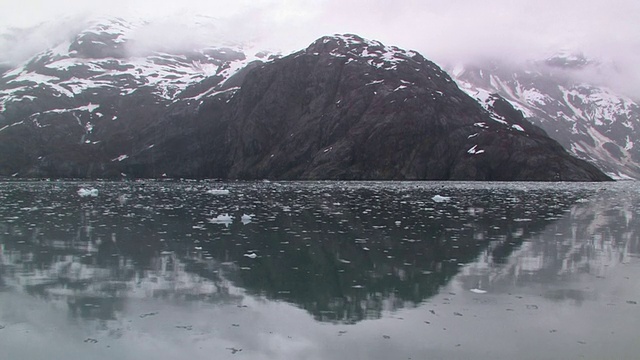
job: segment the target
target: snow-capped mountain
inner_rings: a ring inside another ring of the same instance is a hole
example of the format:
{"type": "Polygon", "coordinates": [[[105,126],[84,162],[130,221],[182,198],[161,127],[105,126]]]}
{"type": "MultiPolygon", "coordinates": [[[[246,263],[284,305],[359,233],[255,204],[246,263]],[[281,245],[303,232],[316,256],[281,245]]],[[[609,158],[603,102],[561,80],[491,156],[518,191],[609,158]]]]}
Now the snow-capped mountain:
{"type": "Polygon", "coordinates": [[[226,81],[236,72],[253,60],[265,60],[268,54],[264,52],[256,53],[244,52],[241,46],[215,46],[185,51],[159,51],[137,49],[136,33],[145,27],[145,22],[130,22],[117,18],[106,18],[89,22],[87,28],[69,40],[39,54],[20,66],[4,74],[1,80],[2,88],[0,92],[0,111],[9,112],[15,103],[37,100],[31,96],[35,87],[52,96],[69,98],[99,96],[119,96],[128,95],[136,91],[145,91],[156,96],[158,101],[171,100],[187,96],[191,86],[206,79],[212,87],[223,88],[226,81]]]}
{"type": "MultiPolygon", "coordinates": [[[[236,90],[240,80],[231,79],[242,69],[248,69],[253,62],[268,61],[276,56],[265,52],[254,52],[236,44],[213,45],[195,49],[155,49],[140,45],[138,34],[148,32],[148,23],[117,18],[101,18],[88,21],[84,29],[66,40],[7,71],[0,78],[0,135],[10,129],[18,133],[7,137],[0,145],[6,157],[0,161],[0,168],[3,175],[16,173],[26,165],[52,168],[67,167],[62,173],[55,171],[50,176],[87,176],[86,170],[78,170],[70,158],[76,158],[83,153],[93,158],[96,164],[121,161],[132,154],[124,155],[122,149],[128,146],[142,129],[166,115],[168,107],[175,103],[196,103],[207,97],[220,93],[231,93],[236,90]]],[[[98,172],[106,166],[100,164],[98,172]]]]}
{"type": "Polygon", "coordinates": [[[485,109],[459,89],[447,73],[419,54],[347,34],[320,38],[307,48],[282,58],[225,46],[190,47],[186,46],[149,47],[140,45],[149,25],[110,18],[94,21],[78,33],[7,72],[0,79],[0,175],[36,177],[188,177],[312,179],[597,180],[607,179],[596,169],[572,157],[506,103],[485,109]]]}
{"type": "Polygon", "coordinates": [[[531,62],[523,66],[515,66],[493,61],[482,65],[460,65],[451,67],[450,72],[461,88],[489,109],[498,97],[506,100],[515,108],[521,111],[528,120],[544,129],[548,135],[558,141],[573,154],[594,164],[614,178],[621,179],[640,179],[640,107],[638,102],[609,88],[591,83],[579,79],[588,79],[587,72],[602,65],[582,55],[569,52],[561,52],[540,62],[531,62]]]}

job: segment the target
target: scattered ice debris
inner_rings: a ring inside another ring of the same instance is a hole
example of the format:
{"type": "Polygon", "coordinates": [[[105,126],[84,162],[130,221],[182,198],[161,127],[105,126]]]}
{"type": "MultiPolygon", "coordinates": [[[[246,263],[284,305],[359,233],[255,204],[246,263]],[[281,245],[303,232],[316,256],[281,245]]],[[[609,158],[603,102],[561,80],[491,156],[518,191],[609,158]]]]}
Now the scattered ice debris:
{"type": "Polygon", "coordinates": [[[226,213],[225,214],[221,214],[214,218],[209,219],[207,220],[211,223],[221,223],[228,224],[232,222],[234,218],[226,213]]]}
{"type": "Polygon", "coordinates": [[[357,289],[361,289],[365,287],[362,285],[353,285],[352,288],[357,289]]]}
{"type": "Polygon", "coordinates": [[[253,259],[257,258],[257,254],[253,253],[249,253],[242,255],[251,259],[253,259]]]}
{"type": "Polygon", "coordinates": [[[227,195],[229,194],[229,190],[223,189],[211,189],[206,192],[207,194],[218,195],[227,195]]]}
{"type": "Polygon", "coordinates": [[[474,289],[470,289],[471,292],[478,294],[483,294],[487,293],[487,291],[475,288],[474,289]]]}
{"type": "Polygon", "coordinates": [[[452,198],[439,195],[436,195],[432,197],[432,201],[440,203],[441,202],[445,202],[451,200],[451,199],[452,198]]]}
{"type": "Polygon", "coordinates": [[[523,132],[525,131],[524,128],[519,125],[515,124],[513,124],[512,127],[513,129],[523,132]]]}
{"type": "Polygon", "coordinates": [[[98,190],[94,188],[80,188],[77,192],[77,194],[81,197],[97,197],[98,195],[98,190]]]}
{"type": "Polygon", "coordinates": [[[339,259],[338,258],[339,262],[346,264],[350,264],[351,262],[351,261],[343,259],[339,259]]]}

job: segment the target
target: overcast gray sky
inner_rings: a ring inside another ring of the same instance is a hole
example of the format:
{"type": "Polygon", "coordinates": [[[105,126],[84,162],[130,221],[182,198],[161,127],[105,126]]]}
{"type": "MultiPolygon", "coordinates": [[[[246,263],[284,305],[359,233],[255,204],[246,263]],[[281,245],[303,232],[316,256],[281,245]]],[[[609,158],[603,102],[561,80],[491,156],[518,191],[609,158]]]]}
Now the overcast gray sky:
{"type": "MultiPolygon", "coordinates": [[[[157,38],[178,43],[197,38],[188,34],[188,27],[178,25],[194,15],[214,16],[221,25],[207,29],[213,34],[200,33],[203,38],[208,36],[257,41],[272,49],[279,49],[285,52],[302,48],[320,36],[338,33],[354,33],[389,44],[419,51],[426,57],[441,63],[455,59],[494,55],[503,58],[523,59],[544,57],[560,49],[581,50],[588,56],[615,61],[622,68],[635,69],[640,62],[640,0],[369,0],[102,0],[0,0],[0,28],[33,26],[37,24],[77,16],[86,16],[98,14],[139,17],[164,22],[166,32],[157,38]]],[[[66,28],[50,25],[37,35],[13,45],[6,41],[0,48],[5,55],[17,58],[47,43],[52,36],[63,34],[66,28]]]]}

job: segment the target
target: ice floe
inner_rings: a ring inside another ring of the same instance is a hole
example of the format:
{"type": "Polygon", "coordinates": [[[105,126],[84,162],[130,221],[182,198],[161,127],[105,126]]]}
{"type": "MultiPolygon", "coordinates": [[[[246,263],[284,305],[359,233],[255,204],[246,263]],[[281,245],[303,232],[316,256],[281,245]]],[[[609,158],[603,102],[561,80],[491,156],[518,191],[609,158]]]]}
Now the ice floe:
{"type": "Polygon", "coordinates": [[[247,224],[251,222],[254,215],[252,213],[251,215],[243,214],[241,218],[241,222],[246,225],[247,224]]]}
{"type": "Polygon", "coordinates": [[[207,220],[211,223],[219,223],[228,224],[232,222],[234,218],[226,213],[225,214],[221,214],[214,218],[209,219],[207,220]]]}
{"type": "Polygon", "coordinates": [[[217,195],[227,195],[230,193],[229,190],[223,189],[211,189],[205,192],[208,194],[217,195]]]}
{"type": "Polygon", "coordinates": [[[452,199],[449,197],[438,195],[436,195],[432,197],[432,200],[435,202],[446,202],[452,199]]]}
{"type": "Polygon", "coordinates": [[[77,194],[81,197],[97,197],[99,192],[98,189],[92,188],[80,188],[79,190],[78,188],[77,194]]]}

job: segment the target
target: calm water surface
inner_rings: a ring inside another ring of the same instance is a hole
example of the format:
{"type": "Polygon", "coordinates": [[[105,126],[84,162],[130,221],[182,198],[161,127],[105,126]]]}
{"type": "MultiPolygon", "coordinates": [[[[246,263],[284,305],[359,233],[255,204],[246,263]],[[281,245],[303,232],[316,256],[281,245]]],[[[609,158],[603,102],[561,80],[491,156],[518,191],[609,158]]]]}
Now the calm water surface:
{"type": "Polygon", "coordinates": [[[5,359],[313,359],[637,359],[640,353],[640,257],[640,185],[633,182],[599,184],[350,182],[272,183],[162,182],[0,182],[0,358],[5,359]],[[80,197],[78,189],[95,190],[80,197]]]}

